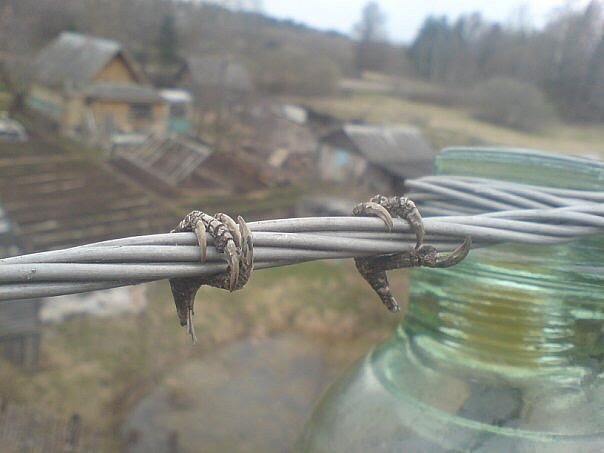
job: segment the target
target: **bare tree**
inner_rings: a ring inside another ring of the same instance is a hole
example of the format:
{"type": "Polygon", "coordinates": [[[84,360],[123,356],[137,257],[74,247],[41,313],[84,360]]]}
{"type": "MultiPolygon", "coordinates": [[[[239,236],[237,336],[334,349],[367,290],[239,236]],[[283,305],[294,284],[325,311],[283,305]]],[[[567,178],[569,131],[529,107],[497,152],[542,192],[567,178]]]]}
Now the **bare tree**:
{"type": "Polygon", "coordinates": [[[386,17],[385,13],[381,10],[378,3],[374,1],[370,1],[364,6],[360,21],[356,25],[354,29],[354,34],[357,40],[356,49],[356,66],[359,71],[368,70],[382,70],[386,64],[386,52],[384,44],[387,39],[387,34],[385,29],[386,17]]]}
{"type": "Polygon", "coordinates": [[[592,57],[598,52],[598,45],[602,36],[603,22],[601,5],[598,1],[592,0],[583,11],[566,11],[548,26],[547,32],[556,44],[551,55],[551,66],[546,84],[546,89],[551,96],[556,99],[561,114],[565,117],[571,119],[589,119],[589,111],[587,107],[591,96],[590,89],[594,86],[590,84],[591,72],[595,69],[592,65],[592,57]]]}

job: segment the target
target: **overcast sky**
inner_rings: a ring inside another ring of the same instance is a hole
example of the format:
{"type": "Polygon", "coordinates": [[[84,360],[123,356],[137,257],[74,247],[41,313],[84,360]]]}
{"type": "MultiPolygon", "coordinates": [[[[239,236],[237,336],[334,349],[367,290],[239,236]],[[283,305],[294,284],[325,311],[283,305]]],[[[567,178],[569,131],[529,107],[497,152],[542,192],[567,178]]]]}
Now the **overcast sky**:
{"type": "MultiPolygon", "coordinates": [[[[387,28],[390,39],[401,42],[410,42],[415,36],[426,15],[444,15],[455,18],[464,13],[479,11],[486,19],[507,22],[514,12],[519,10],[521,4],[526,7],[533,22],[542,25],[552,9],[568,4],[579,6],[586,4],[586,0],[416,0],[378,0],[380,7],[388,15],[387,28]]],[[[350,33],[355,23],[359,20],[363,7],[368,0],[261,0],[265,14],[280,18],[288,18],[322,30],[335,30],[346,34],[350,33]]]]}

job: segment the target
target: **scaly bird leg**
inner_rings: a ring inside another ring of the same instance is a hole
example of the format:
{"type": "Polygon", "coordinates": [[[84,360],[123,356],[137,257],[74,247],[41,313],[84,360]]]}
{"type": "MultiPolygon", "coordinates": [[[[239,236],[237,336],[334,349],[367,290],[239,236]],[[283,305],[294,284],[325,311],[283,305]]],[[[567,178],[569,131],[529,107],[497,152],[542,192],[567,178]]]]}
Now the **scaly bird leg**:
{"type": "MultiPolygon", "coordinates": [[[[230,222],[225,222],[233,236],[237,245],[237,252],[239,259],[239,269],[237,278],[233,281],[231,279],[232,275],[226,274],[220,274],[209,277],[205,284],[215,287],[232,291],[240,289],[247,283],[253,269],[253,249],[252,234],[244,220],[239,215],[237,225],[229,216],[230,222]]],[[[228,217],[224,214],[217,214],[216,217],[222,220],[223,216],[228,217]]]]}
{"type": "Polygon", "coordinates": [[[378,194],[368,202],[359,204],[353,208],[353,215],[376,215],[383,220],[389,230],[393,228],[392,214],[407,221],[416,236],[416,244],[413,250],[405,253],[373,257],[361,257],[355,258],[355,264],[359,272],[370,285],[378,295],[386,307],[392,312],[396,312],[400,310],[399,306],[390,289],[386,273],[387,270],[420,266],[435,267],[448,267],[458,263],[466,256],[471,246],[471,240],[467,237],[462,245],[449,254],[439,253],[434,247],[423,245],[423,240],[425,233],[424,225],[419,212],[413,201],[404,197],[387,197],[378,194]]]}
{"type": "Polygon", "coordinates": [[[218,251],[224,254],[228,265],[227,272],[209,277],[201,277],[179,278],[170,279],[171,288],[175,303],[180,324],[186,327],[194,342],[196,339],[192,319],[195,296],[201,285],[213,286],[233,291],[242,288],[248,280],[253,266],[253,249],[251,232],[241,217],[237,218],[240,224],[236,224],[227,214],[219,214],[212,216],[200,211],[193,211],[186,216],[172,232],[189,231],[195,232],[200,248],[201,261],[205,263],[207,243],[206,235],[213,237],[215,246],[218,251]]]}

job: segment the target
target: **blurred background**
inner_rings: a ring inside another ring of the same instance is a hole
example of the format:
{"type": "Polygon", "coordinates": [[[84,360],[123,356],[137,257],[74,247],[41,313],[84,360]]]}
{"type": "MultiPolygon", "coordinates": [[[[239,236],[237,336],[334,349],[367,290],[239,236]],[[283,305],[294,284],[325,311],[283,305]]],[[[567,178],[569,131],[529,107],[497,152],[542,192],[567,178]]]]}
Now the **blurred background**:
{"type": "MultiPolygon", "coordinates": [[[[0,0],[0,253],[2,257],[133,235],[167,232],[192,208],[243,216],[247,221],[296,216],[348,214],[354,204],[376,193],[403,193],[405,180],[431,173],[433,156],[443,147],[460,145],[528,147],[599,158],[604,154],[604,4],[600,1],[471,1],[437,1],[411,5],[398,1],[156,0],[0,0]]],[[[0,303],[0,449],[8,451],[287,451],[326,385],[363,352],[389,335],[400,318],[387,312],[348,262],[318,262],[257,272],[243,290],[233,294],[203,287],[198,297],[195,321],[199,343],[194,346],[177,321],[167,281],[88,294],[0,303]]],[[[407,286],[406,271],[392,275],[392,289],[404,306],[407,286]]]]}

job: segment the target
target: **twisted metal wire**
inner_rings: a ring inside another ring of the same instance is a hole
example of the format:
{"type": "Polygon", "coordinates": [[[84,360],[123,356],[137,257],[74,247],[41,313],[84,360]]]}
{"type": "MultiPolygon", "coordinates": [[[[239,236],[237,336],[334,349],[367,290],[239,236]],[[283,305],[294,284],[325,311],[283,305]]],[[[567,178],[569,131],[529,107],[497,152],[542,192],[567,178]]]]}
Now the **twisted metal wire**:
{"type": "MultiPolygon", "coordinates": [[[[406,182],[410,198],[416,201],[425,217],[426,243],[445,251],[452,250],[467,236],[472,236],[474,249],[506,242],[544,245],[557,244],[604,232],[604,193],[533,186],[470,177],[430,176],[406,182]]],[[[226,270],[225,258],[215,251],[209,238],[206,263],[202,262],[194,233],[169,233],[116,239],[65,249],[0,259],[0,301],[76,293],[142,283],[161,279],[214,274],[226,270]]],[[[247,224],[253,233],[255,269],[262,269],[322,259],[334,259],[395,253],[409,251],[415,245],[415,236],[405,221],[395,219],[393,231],[386,231],[383,222],[377,218],[355,217],[313,217],[257,221],[247,224]]]]}

